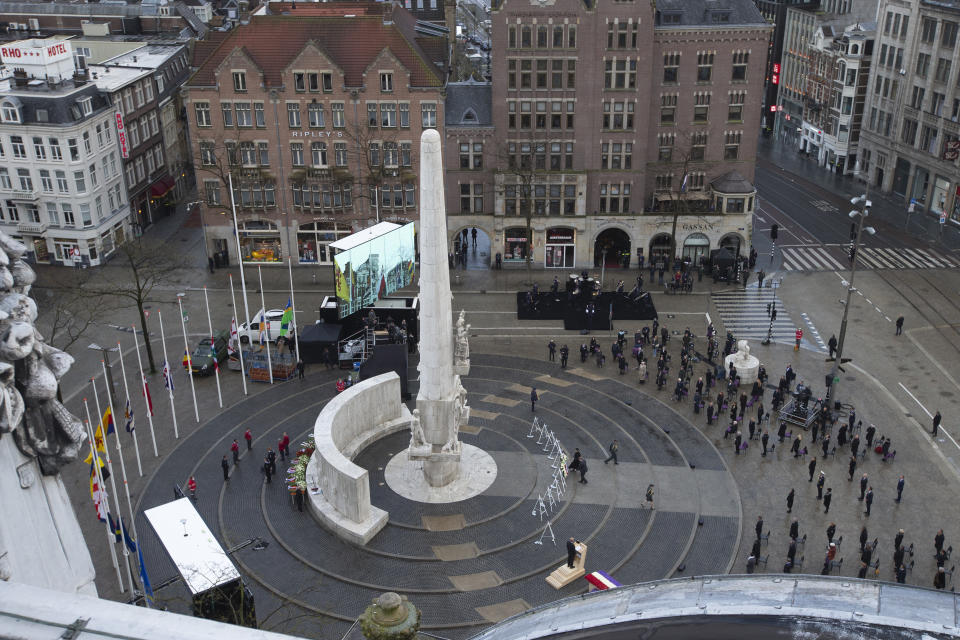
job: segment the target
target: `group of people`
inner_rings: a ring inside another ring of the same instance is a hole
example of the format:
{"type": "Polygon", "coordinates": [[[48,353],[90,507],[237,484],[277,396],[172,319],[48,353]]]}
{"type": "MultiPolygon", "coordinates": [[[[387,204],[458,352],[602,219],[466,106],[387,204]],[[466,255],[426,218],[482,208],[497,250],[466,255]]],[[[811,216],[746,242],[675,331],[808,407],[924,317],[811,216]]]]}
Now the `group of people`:
{"type": "MultiPolygon", "coordinates": [[[[277,456],[278,452],[281,460],[286,460],[290,456],[289,452],[290,436],[284,431],[278,442],[276,451],[271,447],[267,448],[260,470],[264,475],[268,485],[277,471],[277,456]]],[[[230,477],[231,467],[239,464],[241,448],[238,439],[235,438],[230,447],[232,458],[232,466],[226,454],[222,457],[221,464],[224,481],[228,481],[230,477]]],[[[251,430],[247,429],[243,436],[246,443],[246,451],[252,454],[253,446],[253,436],[251,430]]],[[[187,487],[191,492],[191,497],[195,497],[196,489],[195,479],[191,477],[187,487]]]]}

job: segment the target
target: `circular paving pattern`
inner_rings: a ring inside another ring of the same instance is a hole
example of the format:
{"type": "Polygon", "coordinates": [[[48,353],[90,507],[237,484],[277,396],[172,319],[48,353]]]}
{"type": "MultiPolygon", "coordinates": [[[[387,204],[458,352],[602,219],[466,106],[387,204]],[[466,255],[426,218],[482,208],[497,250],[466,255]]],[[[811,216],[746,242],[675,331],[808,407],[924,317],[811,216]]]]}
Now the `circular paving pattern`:
{"type": "Polygon", "coordinates": [[[465,500],[484,493],[496,479],[498,470],[496,462],[490,454],[475,446],[468,444],[461,444],[461,464],[458,476],[444,487],[431,487],[424,476],[422,461],[413,461],[409,459],[404,450],[391,457],[383,470],[384,480],[389,488],[405,499],[419,502],[443,504],[465,500]]]}
{"type": "MultiPolygon", "coordinates": [[[[634,379],[584,364],[563,371],[555,363],[473,353],[471,374],[463,379],[471,409],[470,423],[461,429],[461,441],[488,454],[495,464],[493,481],[477,495],[448,504],[428,503],[394,491],[384,475],[394,457],[407,448],[409,433],[402,432],[380,440],[361,452],[354,461],[369,471],[371,503],[389,512],[389,524],[363,548],[341,541],[293,506],[283,481],[287,463],[280,461],[273,484],[266,484],[259,469],[263,452],[287,432],[295,444],[308,437],[321,407],[334,395],[335,372],[316,373],[304,382],[281,383],[223,412],[186,440],[158,468],[140,500],[137,513],[172,499],[172,486],[195,474],[199,487],[197,508],[227,548],[259,536],[271,544],[265,551],[243,549],[232,556],[254,592],[260,620],[283,602],[292,603],[302,611],[285,611],[277,616],[307,615],[279,628],[314,637],[340,637],[375,596],[386,590],[404,593],[423,611],[423,629],[451,638],[467,637],[488,624],[522,610],[587,590],[583,579],[557,591],[544,582],[547,575],[565,561],[565,539],[571,535],[589,544],[586,570],[603,570],[624,584],[679,575],[727,573],[739,541],[741,513],[738,490],[719,453],[699,431],[669,407],[639,390],[634,379]],[[545,422],[569,454],[578,447],[589,462],[588,485],[569,475],[565,492],[551,503],[545,495],[555,476],[555,463],[530,431],[533,414],[545,422]],[[248,427],[254,433],[254,452],[245,452],[226,483],[221,477],[220,458],[248,427]],[[542,537],[547,519],[538,514],[541,495],[557,542],[542,537]],[[619,440],[618,463],[604,464],[609,443],[619,440]],[[650,483],[655,486],[656,510],[645,508],[644,492],[650,483]],[[537,387],[541,399],[534,414],[529,405],[530,384],[537,387]]],[[[176,572],[143,516],[137,521],[147,565],[154,583],[176,572]]],[[[170,586],[156,597],[174,601],[178,586],[170,586]]]]}

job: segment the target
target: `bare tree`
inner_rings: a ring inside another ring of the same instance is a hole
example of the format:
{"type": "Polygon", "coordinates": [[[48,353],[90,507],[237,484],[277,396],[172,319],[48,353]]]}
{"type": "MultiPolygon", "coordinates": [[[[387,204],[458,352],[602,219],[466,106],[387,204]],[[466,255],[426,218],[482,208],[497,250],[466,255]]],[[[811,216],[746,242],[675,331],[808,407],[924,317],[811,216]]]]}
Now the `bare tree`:
{"type": "Polygon", "coordinates": [[[115,258],[108,269],[102,269],[96,282],[85,287],[85,291],[94,296],[113,296],[134,305],[139,315],[142,334],[145,345],[151,373],[156,373],[156,366],[151,344],[144,308],[152,292],[157,286],[174,282],[176,273],[181,266],[176,257],[166,246],[152,244],[142,238],[136,238],[117,246],[115,258]]]}
{"type": "Polygon", "coordinates": [[[114,301],[111,297],[90,292],[83,287],[89,281],[92,270],[61,269],[50,283],[36,283],[31,291],[43,313],[41,321],[45,327],[46,342],[61,350],[68,351],[76,342],[80,340],[91,326],[104,319],[106,313],[116,306],[114,301]]]}
{"type": "MultiPolygon", "coordinates": [[[[694,134],[681,128],[677,135],[681,144],[672,148],[670,156],[677,158],[678,162],[673,162],[672,167],[680,167],[679,181],[671,181],[669,190],[660,190],[661,194],[665,192],[668,197],[668,212],[672,214],[672,221],[670,237],[671,247],[671,260],[677,257],[677,242],[676,235],[679,217],[701,213],[700,208],[694,203],[703,201],[693,199],[690,195],[690,188],[693,177],[691,173],[691,165],[696,163],[698,167],[707,168],[701,156],[695,156],[694,134]]],[[[662,209],[664,200],[659,200],[662,209]]]]}

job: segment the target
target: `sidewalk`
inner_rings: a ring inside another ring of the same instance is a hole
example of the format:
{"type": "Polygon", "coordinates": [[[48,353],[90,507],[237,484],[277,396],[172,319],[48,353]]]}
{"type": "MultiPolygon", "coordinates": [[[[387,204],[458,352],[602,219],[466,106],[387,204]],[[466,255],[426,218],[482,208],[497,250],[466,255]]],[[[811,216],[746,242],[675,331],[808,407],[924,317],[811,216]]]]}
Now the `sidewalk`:
{"type": "MultiPolygon", "coordinates": [[[[795,148],[774,138],[761,138],[758,147],[758,166],[771,165],[831,191],[848,199],[863,194],[867,186],[862,180],[849,176],[843,176],[817,165],[815,158],[801,155],[795,148]]],[[[942,236],[938,216],[927,211],[918,211],[910,216],[909,227],[905,230],[914,238],[947,251],[960,251],[960,225],[949,221],[944,225],[942,236]]],[[[905,225],[907,203],[900,197],[891,193],[882,193],[871,185],[868,198],[873,202],[871,217],[902,231],[905,225]]]]}

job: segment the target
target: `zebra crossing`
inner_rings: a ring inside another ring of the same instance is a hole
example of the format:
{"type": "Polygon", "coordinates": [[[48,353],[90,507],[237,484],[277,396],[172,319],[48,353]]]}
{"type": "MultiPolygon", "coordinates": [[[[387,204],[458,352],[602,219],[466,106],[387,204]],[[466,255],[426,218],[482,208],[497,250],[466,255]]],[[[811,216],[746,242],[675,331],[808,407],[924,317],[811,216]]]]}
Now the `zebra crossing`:
{"type": "Polygon", "coordinates": [[[772,338],[775,342],[793,344],[795,340],[795,332],[798,326],[794,323],[782,302],[770,289],[760,290],[754,287],[712,293],[712,299],[719,313],[722,323],[726,330],[732,332],[737,340],[744,339],[758,341],[766,339],[770,322],[766,310],[769,303],[776,302],[777,318],[773,325],[772,338]]]}
{"type": "MultiPolygon", "coordinates": [[[[858,267],[870,269],[926,269],[955,268],[960,266],[960,261],[930,249],[900,247],[892,248],[861,247],[858,253],[858,267]]],[[[787,271],[841,271],[849,269],[849,262],[846,248],[817,246],[791,247],[782,249],[783,269],[787,271]]]]}

